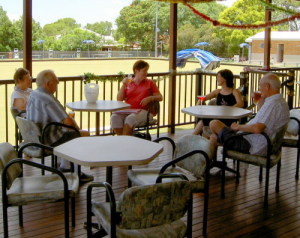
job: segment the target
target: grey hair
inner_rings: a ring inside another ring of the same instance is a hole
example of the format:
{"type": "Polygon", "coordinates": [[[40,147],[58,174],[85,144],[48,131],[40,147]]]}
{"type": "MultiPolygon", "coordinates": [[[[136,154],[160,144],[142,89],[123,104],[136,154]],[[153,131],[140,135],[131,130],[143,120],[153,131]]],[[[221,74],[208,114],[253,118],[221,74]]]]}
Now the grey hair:
{"type": "Polygon", "coordinates": [[[281,85],[280,79],[279,78],[276,74],[272,73],[268,73],[261,79],[264,83],[268,83],[271,87],[273,90],[280,91],[281,85]]]}
{"type": "Polygon", "coordinates": [[[43,87],[49,82],[50,82],[54,74],[55,77],[55,74],[53,70],[47,69],[49,70],[44,70],[40,72],[37,76],[36,81],[37,86],[39,87],[43,87]]]}

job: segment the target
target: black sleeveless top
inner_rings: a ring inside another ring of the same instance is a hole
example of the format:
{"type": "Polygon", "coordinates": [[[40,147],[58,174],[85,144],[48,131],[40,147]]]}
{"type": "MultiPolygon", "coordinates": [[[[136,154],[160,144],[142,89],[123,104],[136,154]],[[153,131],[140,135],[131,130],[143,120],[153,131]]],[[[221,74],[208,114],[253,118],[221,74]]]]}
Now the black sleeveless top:
{"type": "Polygon", "coordinates": [[[233,94],[234,93],[232,93],[228,95],[224,95],[220,93],[218,93],[216,100],[217,100],[216,103],[218,105],[233,106],[235,103],[236,105],[236,100],[233,94]]]}
{"type": "MultiPolygon", "coordinates": [[[[218,93],[216,99],[216,105],[233,106],[235,103],[236,105],[236,100],[233,94],[234,93],[232,93],[228,95],[224,95],[220,93],[218,93]]],[[[225,125],[229,126],[234,122],[238,120],[233,119],[222,119],[219,121],[222,121],[225,125]]],[[[204,126],[208,126],[209,124],[209,122],[213,119],[202,119],[204,126]]]]}

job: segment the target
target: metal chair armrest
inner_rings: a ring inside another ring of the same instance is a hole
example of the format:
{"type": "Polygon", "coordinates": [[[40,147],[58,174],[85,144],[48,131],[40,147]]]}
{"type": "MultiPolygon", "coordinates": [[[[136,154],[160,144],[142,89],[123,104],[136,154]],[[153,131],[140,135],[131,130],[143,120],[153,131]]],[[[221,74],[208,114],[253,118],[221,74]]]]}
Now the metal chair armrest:
{"type": "MultiPolygon", "coordinates": [[[[34,167],[39,168],[42,170],[44,170],[57,174],[62,180],[64,184],[64,188],[65,198],[68,198],[68,184],[67,180],[62,172],[52,167],[47,166],[42,164],[37,163],[32,161],[26,160],[20,158],[16,158],[7,163],[4,168],[2,174],[2,185],[6,186],[7,182],[7,172],[10,166],[17,163],[24,164],[34,167]]],[[[34,144],[33,142],[32,144],[34,144]]]]}
{"type": "MultiPolygon", "coordinates": [[[[298,118],[294,117],[290,117],[290,120],[295,120],[298,124],[298,136],[300,137],[300,120],[298,118]]],[[[299,138],[299,139],[300,139],[300,138],[299,138]]]]}
{"type": "Polygon", "coordinates": [[[18,157],[21,158],[22,156],[23,151],[26,147],[35,146],[33,147],[38,147],[42,149],[47,150],[52,152],[53,151],[53,147],[47,146],[43,144],[35,143],[28,143],[24,145],[19,149],[18,153],[18,157]]]}
{"type": "Polygon", "coordinates": [[[189,180],[184,174],[178,173],[162,173],[164,174],[159,174],[159,176],[157,178],[155,183],[158,184],[156,183],[161,183],[162,181],[162,179],[169,178],[181,178],[183,180],[189,181],[189,180]]]}
{"type": "Polygon", "coordinates": [[[181,161],[195,154],[202,154],[204,157],[206,161],[206,173],[205,171],[206,175],[208,171],[209,174],[209,169],[211,161],[210,160],[206,152],[201,150],[196,150],[189,152],[165,164],[161,169],[159,173],[159,174],[163,174],[168,167],[172,166],[181,161]]]}
{"type": "Polygon", "coordinates": [[[175,152],[176,146],[175,141],[168,137],[162,137],[158,138],[152,141],[158,143],[161,141],[164,141],[165,140],[169,142],[171,144],[172,148],[172,157],[173,157],[175,152]]]}

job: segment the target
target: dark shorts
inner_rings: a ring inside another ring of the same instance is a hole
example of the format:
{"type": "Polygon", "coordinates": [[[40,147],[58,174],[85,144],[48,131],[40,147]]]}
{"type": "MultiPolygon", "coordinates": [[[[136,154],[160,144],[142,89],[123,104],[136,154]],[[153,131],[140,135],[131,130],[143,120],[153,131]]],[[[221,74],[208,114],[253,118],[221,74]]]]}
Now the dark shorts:
{"type": "MultiPolygon", "coordinates": [[[[251,146],[248,141],[244,138],[239,137],[231,140],[229,142],[226,149],[228,149],[238,151],[244,153],[249,153],[250,148],[251,146]]],[[[223,144],[225,140],[226,140],[232,136],[237,134],[236,133],[236,132],[227,127],[224,127],[218,135],[218,141],[223,144]]]]}
{"type": "MultiPolygon", "coordinates": [[[[226,126],[230,127],[230,126],[232,123],[237,121],[238,120],[230,119],[221,119],[220,121],[224,123],[226,126]]],[[[204,127],[205,126],[209,126],[210,121],[214,119],[202,119],[204,127]]]]}

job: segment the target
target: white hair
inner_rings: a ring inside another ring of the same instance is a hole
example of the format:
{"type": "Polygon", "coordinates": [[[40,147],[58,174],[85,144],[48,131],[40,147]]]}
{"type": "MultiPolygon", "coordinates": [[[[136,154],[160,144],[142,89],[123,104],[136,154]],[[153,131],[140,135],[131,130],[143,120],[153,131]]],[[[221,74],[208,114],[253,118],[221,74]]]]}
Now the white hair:
{"type": "Polygon", "coordinates": [[[54,74],[55,77],[55,74],[53,70],[47,69],[42,71],[38,74],[36,79],[36,83],[38,87],[44,87],[52,78],[54,74]]]}
{"type": "Polygon", "coordinates": [[[272,73],[268,73],[261,79],[264,83],[268,83],[272,89],[279,92],[281,87],[281,83],[279,78],[276,74],[272,73]]]}

